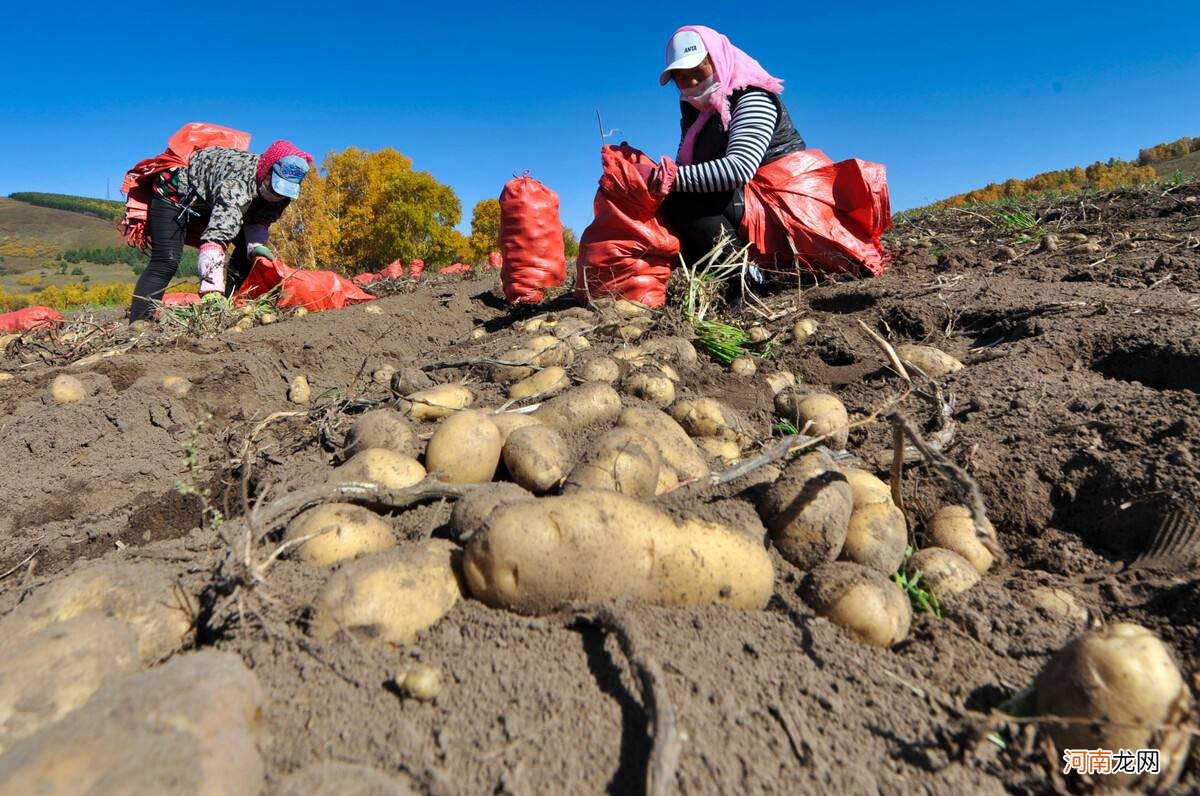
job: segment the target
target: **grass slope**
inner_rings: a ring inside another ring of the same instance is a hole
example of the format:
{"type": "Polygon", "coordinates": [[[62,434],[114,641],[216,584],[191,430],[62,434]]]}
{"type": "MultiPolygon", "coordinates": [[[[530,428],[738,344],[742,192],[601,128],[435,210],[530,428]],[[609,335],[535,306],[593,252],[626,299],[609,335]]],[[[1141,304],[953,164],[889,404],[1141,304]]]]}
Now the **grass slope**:
{"type": "Polygon", "coordinates": [[[1182,157],[1150,164],[1162,180],[1169,180],[1173,178],[1177,169],[1185,178],[1200,179],[1200,152],[1194,152],[1182,157]]]}
{"type": "MultiPolygon", "coordinates": [[[[81,282],[81,275],[70,275],[77,265],[71,264],[66,275],[60,274],[53,260],[66,249],[120,246],[125,243],[111,221],[75,212],[36,206],[0,196],[0,264],[5,272],[0,277],[0,289],[12,292],[26,292],[48,286],[81,282]],[[41,278],[37,285],[21,284],[20,279],[40,274],[41,278]]],[[[111,282],[132,283],[137,277],[127,265],[101,265],[82,263],[78,265],[93,282],[111,282]]]]}

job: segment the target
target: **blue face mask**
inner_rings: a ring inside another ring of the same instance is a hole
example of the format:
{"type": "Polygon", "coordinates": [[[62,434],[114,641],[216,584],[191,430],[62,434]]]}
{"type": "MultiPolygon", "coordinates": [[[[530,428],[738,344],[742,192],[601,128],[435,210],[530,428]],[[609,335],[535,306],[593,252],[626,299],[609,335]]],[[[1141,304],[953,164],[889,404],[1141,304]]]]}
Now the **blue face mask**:
{"type": "Polygon", "coordinates": [[[715,72],[696,85],[690,88],[680,90],[681,99],[687,102],[698,110],[703,111],[709,107],[711,97],[720,87],[720,83],[716,78],[715,72]]]}

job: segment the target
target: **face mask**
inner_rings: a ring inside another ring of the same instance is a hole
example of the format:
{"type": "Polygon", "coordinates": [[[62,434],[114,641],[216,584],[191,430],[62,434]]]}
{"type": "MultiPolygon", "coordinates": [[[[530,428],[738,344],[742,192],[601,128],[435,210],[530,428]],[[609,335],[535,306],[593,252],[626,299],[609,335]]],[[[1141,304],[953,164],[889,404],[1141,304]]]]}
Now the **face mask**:
{"type": "Polygon", "coordinates": [[[710,98],[720,87],[720,82],[716,80],[715,72],[692,88],[680,89],[681,99],[687,102],[697,109],[703,111],[708,107],[710,98]]]}
{"type": "Polygon", "coordinates": [[[268,181],[265,181],[259,185],[258,192],[261,198],[268,202],[280,202],[285,198],[277,194],[270,188],[268,176],[268,181]]]}

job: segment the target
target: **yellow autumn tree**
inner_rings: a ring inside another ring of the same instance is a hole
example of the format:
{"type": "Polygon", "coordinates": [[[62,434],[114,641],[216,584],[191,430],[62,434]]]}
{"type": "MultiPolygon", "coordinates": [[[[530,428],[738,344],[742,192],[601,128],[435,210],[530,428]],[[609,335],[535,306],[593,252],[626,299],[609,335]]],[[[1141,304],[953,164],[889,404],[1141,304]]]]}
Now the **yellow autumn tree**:
{"type": "Polygon", "coordinates": [[[487,257],[490,252],[499,251],[500,243],[500,233],[501,213],[498,199],[493,198],[479,201],[474,207],[471,222],[471,233],[469,239],[471,256],[474,261],[481,261],[487,257]]]}

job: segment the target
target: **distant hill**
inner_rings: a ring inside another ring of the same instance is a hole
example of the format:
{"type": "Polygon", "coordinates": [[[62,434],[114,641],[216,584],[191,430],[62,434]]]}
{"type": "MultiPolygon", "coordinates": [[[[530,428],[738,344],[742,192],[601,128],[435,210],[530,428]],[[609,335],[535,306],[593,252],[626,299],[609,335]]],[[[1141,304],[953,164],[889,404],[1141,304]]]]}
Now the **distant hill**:
{"type": "Polygon", "coordinates": [[[1200,179],[1200,150],[1172,159],[1149,163],[1161,180],[1170,180],[1174,178],[1177,172],[1185,178],[1200,179]]]}
{"type": "Polygon", "coordinates": [[[35,192],[17,192],[9,195],[11,199],[37,206],[80,213],[114,221],[121,217],[124,206],[123,202],[60,194],[35,192]]]}
{"type": "Polygon", "coordinates": [[[104,265],[72,256],[70,263],[62,259],[69,253],[81,250],[123,250],[125,244],[112,221],[90,213],[41,206],[0,196],[0,289],[12,292],[27,292],[47,286],[79,283],[85,275],[92,282],[134,282],[137,276],[128,264],[116,262],[104,265]],[[41,278],[33,282],[35,275],[41,278]]]}

